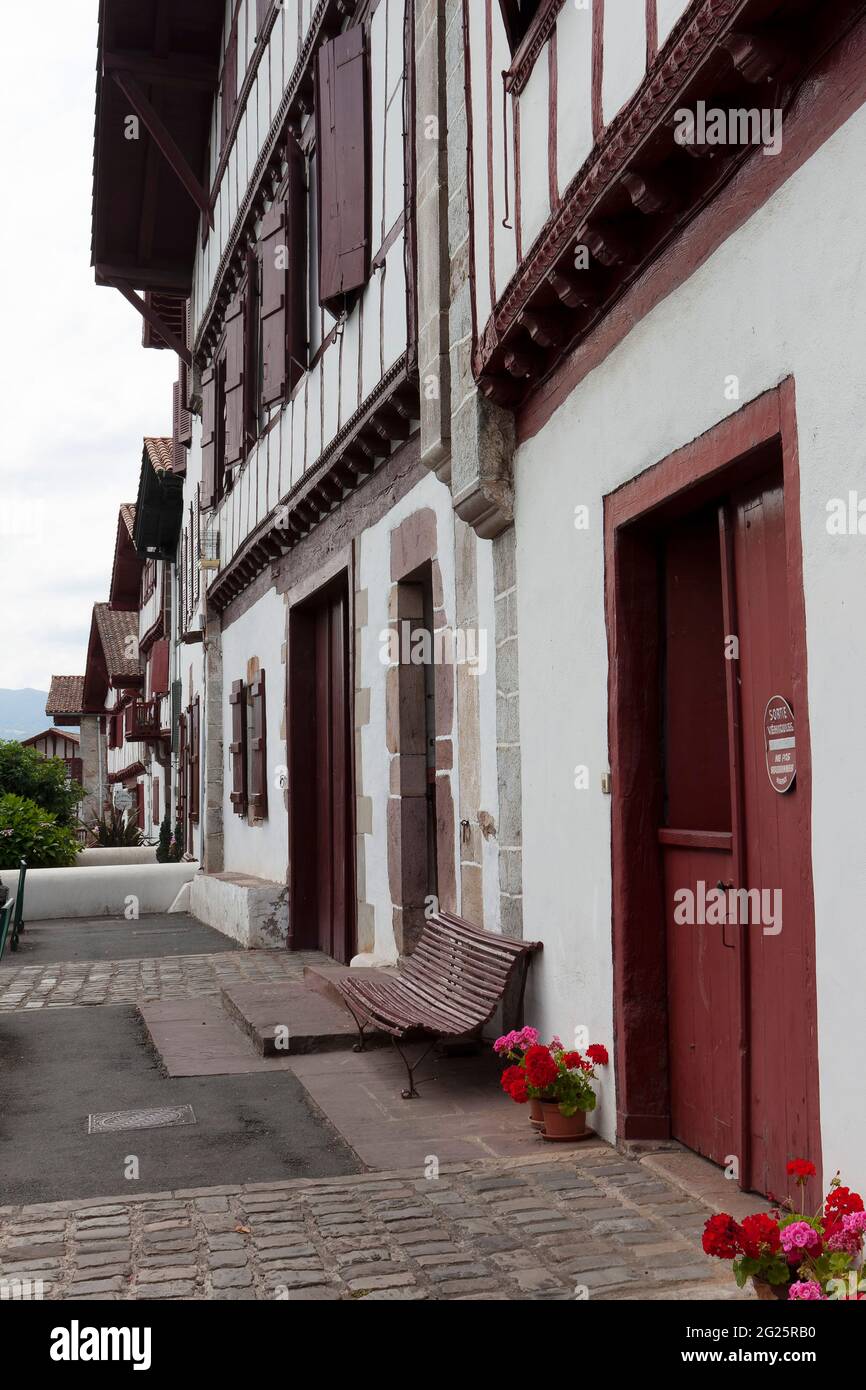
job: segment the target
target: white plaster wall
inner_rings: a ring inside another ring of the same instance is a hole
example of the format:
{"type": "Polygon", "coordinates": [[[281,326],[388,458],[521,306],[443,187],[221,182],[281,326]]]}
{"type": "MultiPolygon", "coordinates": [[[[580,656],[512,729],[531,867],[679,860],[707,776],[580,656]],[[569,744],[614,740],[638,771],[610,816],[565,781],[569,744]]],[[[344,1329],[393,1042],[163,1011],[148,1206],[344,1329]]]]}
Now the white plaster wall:
{"type": "MultiPolygon", "coordinates": [[[[445,608],[449,623],[453,625],[456,608],[453,533],[454,523],[450,492],[432,473],[413,488],[379,523],[363,532],[359,544],[359,587],[368,593],[368,623],[361,636],[356,654],[360,688],[370,688],[370,722],[361,730],[363,785],[358,792],[372,799],[373,833],[365,837],[366,899],[375,909],[375,955],[384,959],[396,960],[387,859],[387,806],[389,795],[390,756],[386,744],[386,666],[380,660],[380,636],[389,623],[388,603],[391,586],[390,553],[390,534],[407,516],[423,508],[431,508],[437,516],[438,557],[441,573],[445,608]]],[[[455,812],[455,863],[459,863],[458,786],[458,749],[455,737],[451,786],[455,812]]]]}
{"type": "Polygon", "coordinates": [[[557,155],[560,192],[564,191],[589,154],[593,146],[591,89],[592,85],[592,8],[578,9],[574,4],[566,4],[561,11],[557,23],[558,96],[557,115],[557,155]]]}
{"type": "MultiPolygon", "coordinates": [[[[550,93],[549,68],[545,52],[536,63],[520,98],[521,202],[521,222],[523,246],[525,250],[531,246],[550,214],[550,191],[548,151],[549,133],[549,103],[550,93]]],[[[500,293],[509,278],[497,275],[497,289],[500,293]]]]}
{"type": "MultiPolygon", "coordinates": [[[[545,951],[530,973],[526,1016],[549,1033],[585,1023],[593,1036],[610,1044],[612,1035],[610,803],[599,790],[608,757],[602,496],[704,432],[738,407],[724,398],[725,377],[739,375],[742,405],[792,373],[796,378],[813,778],[813,834],[821,1107],[825,1172],[858,1172],[866,1158],[866,1115],[862,1103],[862,1068],[852,1036],[856,1000],[866,980],[866,936],[861,929],[866,877],[859,778],[849,775],[851,730],[860,726],[866,680],[866,649],[859,620],[866,577],[866,537],[828,537],[826,502],[863,485],[866,417],[863,365],[866,360],[866,259],[864,255],[866,110],[861,109],[698,271],[632,330],[631,334],[570,396],[542,431],[517,452],[516,473],[523,797],[525,935],[545,940],[545,951]],[[572,769],[581,762],[591,767],[591,790],[575,792],[572,769]],[[582,502],[591,506],[591,530],[575,532],[572,511],[582,502]]],[[[600,1124],[606,1138],[614,1137],[613,1076],[605,1079],[600,1124]]]]}
{"type": "MultiPolygon", "coordinates": [[[[29,869],[26,874],[24,898],[24,921],[106,916],[123,918],[135,903],[139,915],[167,912],[184,883],[192,879],[198,867],[195,863],[162,864],[150,863],[121,863],[38,869],[29,869]]],[[[0,876],[12,895],[17,891],[18,870],[3,870],[0,876]]]]}
{"type": "Polygon", "coordinates": [[[605,7],[602,85],[602,109],[605,123],[609,123],[640,84],[646,69],[646,0],[615,0],[614,4],[605,7]]]}
{"type": "Polygon", "coordinates": [[[283,728],[285,704],[285,670],[282,653],[286,637],[286,611],[283,597],[270,589],[241,617],[224,631],[222,639],[224,728],[224,864],[226,872],[240,872],[281,883],[286,881],[288,861],[288,823],[284,792],[277,784],[278,770],[286,766],[286,746],[283,728]],[[258,825],[249,825],[246,818],[236,815],[229,799],[232,783],[230,744],[232,740],[230,693],[234,680],[247,681],[247,661],[258,656],[261,669],[265,670],[268,788],[268,816],[258,825]]]}

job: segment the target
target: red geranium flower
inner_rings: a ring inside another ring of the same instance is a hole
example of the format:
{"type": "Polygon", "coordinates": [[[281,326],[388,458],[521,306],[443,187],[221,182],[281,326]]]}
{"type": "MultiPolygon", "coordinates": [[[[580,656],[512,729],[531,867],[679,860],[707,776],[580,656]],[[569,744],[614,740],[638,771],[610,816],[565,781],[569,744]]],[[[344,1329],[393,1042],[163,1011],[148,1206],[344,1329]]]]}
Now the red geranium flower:
{"type": "Polygon", "coordinates": [[[563,1054],[562,1060],[564,1065],[571,1070],[578,1068],[582,1068],[584,1065],[583,1059],[578,1051],[571,1051],[563,1054]]]}
{"type": "Polygon", "coordinates": [[[781,1238],[778,1223],[765,1213],[758,1213],[744,1219],[740,1226],[742,1250],[748,1258],[758,1259],[767,1252],[773,1253],[780,1248],[781,1238]]]}
{"type": "Polygon", "coordinates": [[[535,1045],[526,1052],[524,1060],[527,1080],[533,1087],[543,1090],[554,1082],[558,1074],[557,1066],[548,1049],[540,1045],[535,1045]]]}
{"type": "Polygon", "coordinates": [[[847,1214],[864,1210],[863,1198],[857,1193],[851,1192],[849,1188],[841,1186],[832,1190],[827,1196],[825,1206],[825,1215],[831,1219],[838,1219],[847,1214]]]}
{"type": "Polygon", "coordinates": [[[513,1082],[509,1089],[509,1093],[513,1101],[520,1104],[528,1103],[530,1098],[528,1092],[525,1078],[522,1075],[513,1082]]]}
{"type": "Polygon", "coordinates": [[[594,1044],[587,1047],[587,1055],[592,1063],[596,1065],[607,1065],[609,1062],[609,1055],[605,1046],[600,1044],[594,1044]]]}
{"type": "Polygon", "coordinates": [[[795,1159],[787,1163],[787,1174],[794,1177],[799,1181],[806,1181],[805,1180],[816,1175],[816,1169],[814,1164],[807,1160],[803,1159],[795,1159]]]}
{"type": "Polygon", "coordinates": [[[503,1071],[500,1080],[500,1085],[504,1091],[510,1092],[515,1082],[524,1080],[521,1069],[517,1066],[510,1066],[503,1071]]]}
{"type": "Polygon", "coordinates": [[[721,1213],[709,1219],[705,1226],[702,1239],[703,1250],[709,1255],[722,1259],[735,1259],[742,1251],[743,1231],[729,1214],[721,1213]]]}

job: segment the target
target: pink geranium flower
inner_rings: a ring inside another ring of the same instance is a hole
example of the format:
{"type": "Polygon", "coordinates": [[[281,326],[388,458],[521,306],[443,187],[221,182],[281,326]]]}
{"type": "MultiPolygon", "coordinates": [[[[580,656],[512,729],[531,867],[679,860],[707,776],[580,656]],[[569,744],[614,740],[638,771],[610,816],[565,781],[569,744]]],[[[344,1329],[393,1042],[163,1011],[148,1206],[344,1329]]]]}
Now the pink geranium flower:
{"type": "Polygon", "coordinates": [[[788,1300],[825,1300],[826,1296],[822,1292],[820,1284],[814,1281],[797,1282],[789,1287],[788,1300]]]}
{"type": "Polygon", "coordinates": [[[782,1246],[788,1256],[800,1257],[804,1254],[812,1253],[818,1251],[821,1245],[821,1238],[811,1225],[804,1221],[799,1221],[785,1227],[781,1232],[781,1240],[782,1246]]]}

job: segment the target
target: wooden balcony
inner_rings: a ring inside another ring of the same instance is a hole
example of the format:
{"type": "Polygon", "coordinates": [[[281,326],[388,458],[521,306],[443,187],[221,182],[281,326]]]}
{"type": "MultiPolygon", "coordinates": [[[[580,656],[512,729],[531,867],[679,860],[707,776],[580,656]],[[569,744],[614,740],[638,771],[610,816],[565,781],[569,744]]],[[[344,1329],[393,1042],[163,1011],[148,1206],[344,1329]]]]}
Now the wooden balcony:
{"type": "Polygon", "coordinates": [[[141,742],[154,741],[169,737],[169,731],[163,731],[161,727],[159,700],[136,700],[126,706],[124,712],[124,734],[126,742],[141,742]]]}

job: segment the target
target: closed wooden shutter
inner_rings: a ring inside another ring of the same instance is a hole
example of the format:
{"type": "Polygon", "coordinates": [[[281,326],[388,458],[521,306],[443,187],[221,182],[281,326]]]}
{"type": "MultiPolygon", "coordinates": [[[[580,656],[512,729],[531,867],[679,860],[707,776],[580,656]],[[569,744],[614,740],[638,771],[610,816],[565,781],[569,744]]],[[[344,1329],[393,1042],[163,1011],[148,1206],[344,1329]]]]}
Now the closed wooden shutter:
{"type": "Polygon", "coordinates": [[[244,297],[238,293],[230,302],[226,316],[225,339],[225,463],[228,468],[242,461],[245,450],[244,412],[245,362],[244,338],[245,316],[244,297]]]}
{"type": "Polygon", "coordinates": [[[221,88],[221,151],[225,146],[234,116],[237,103],[238,36],[236,23],[230,33],[224,58],[221,88]]]}
{"type": "Polygon", "coordinates": [[[145,808],[145,791],[143,782],[137,782],[136,787],[136,820],[139,830],[144,830],[146,813],[145,808]]]}
{"type": "Polygon", "coordinates": [[[161,818],[160,815],[160,783],[154,778],[152,782],[152,823],[154,827],[159,827],[161,818]]]}
{"type": "Polygon", "coordinates": [[[370,268],[369,226],[370,218],[370,150],[366,40],[363,25],[356,25],[319,48],[316,89],[319,208],[319,302],[337,315],[343,309],[345,297],[366,284],[370,268]]]}
{"type": "Polygon", "coordinates": [[[180,824],[185,840],[186,847],[188,802],[188,741],[187,718],[185,714],[180,714],[178,721],[178,775],[177,798],[177,819],[180,824]]]}
{"type": "Polygon", "coordinates": [[[282,400],[302,376],[307,366],[306,283],[306,196],[304,155],[296,139],[290,133],[287,138],[288,196],[274,203],[263,218],[259,246],[261,277],[262,406],[266,407],[282,400]]]}
{"type": "Polygon", "coordinates": [[[216,403],[216,375],[213,367],[208,367],[202,375],[202,463],[201,506],[212,507],[215,501],[216,483],[215,457],[216,453],[215,425],[216,403]]]}
{"type": "Polygon", "coordinates": [[[190,820],[197,823],[199,818],[200,753],[200,701],[198,695],[191,706],[190,725],[190,775],[189,800],[190,820]]]}
{"type": "Polygon", "coordinates": [[[151,695],[155,697],[167,694],[169,689],[169,639],[163,639],[154,643],[151,655],[151,695]]]}
{"type": "Polygon", "coordinates": [[[265,673],[262,669],[248,691],[251,704],[252,728],[249,754],[250,776],[250,808],[256,817],[263,819],[267,816],[267,767],[265,673]]]}
{"type": "Polygon", "coordinates": [[[232,740],[230,746],[232,761],[232,789],[230,800],[236,814],[245,815],[247,808],[247,755],[245,687],[243,681],[235,681],[232,686],[230,700],[232,727],[232,740]]]}

